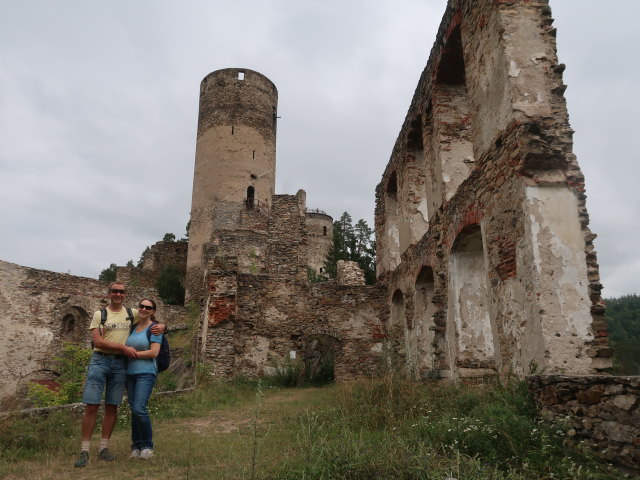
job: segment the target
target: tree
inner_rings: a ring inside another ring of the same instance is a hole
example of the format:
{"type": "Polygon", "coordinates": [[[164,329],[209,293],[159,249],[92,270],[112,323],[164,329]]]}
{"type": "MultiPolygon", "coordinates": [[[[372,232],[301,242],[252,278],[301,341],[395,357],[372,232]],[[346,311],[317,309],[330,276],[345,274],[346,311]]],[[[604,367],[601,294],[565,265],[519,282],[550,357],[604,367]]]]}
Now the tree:
{"type": "Polygon", "coordinates": [[[175,234],[171,233],[165,233],[164,237],[163,237],[162,241],[167,242],[175,242],[176,237],[175,234]]]}
{"type": "Polygon", "coordinates": [[[638,346],[640,342],[640,296],[635,295],[626,295],[619,298],[605,299],[610,345],[615,349],[614,356],[614,368],[617,374],[628,375],[640,375],[640,350],[638,346]]]}
{"type": "Polygon", "coordinates": [[[114,282],[116,279],[117,265],[113,263],[112,262],[109,267],[101,271],[100,275],[99,276],[99,280],[107,282],[114,282]]]}
{"type": "Polygon", "coordinates": [[[190,218],[186,225],[185,230],[186,230],[185,237],[179,240],[182,241],[188,241],[189,237],[189,232],[191,223],[191,219],[190,218]]]}
{"type": "Polygon", "coordinates": [[[183,284],[183,278],[178,268],[173,265],[167,265],[161,270],[156,283],[156,287],[158,294],[165,304],[178,305],[184,304],[185,294],[185,290],[183,284]]]}
{"type": "Polygon", "coordinates": [[[333,223],[333,243],[325,262],[325,271],[331,278],[335,278],[337,271],[337,260],[356,261],[362,269],[364,273],[366,283],[370,285],[375,283],[375,242],[372,238],[373,232],[365,220],[361,219],[357,222],[355,228],[352,224],[352,217],[345,211],[338,220],[333,223]]]}
{"type": "Polygon", "coordinates": [[[142,267],[144,260],[146,256],[150,251],[150,247],[147,246],[141,255],[141,256],[136,266],[138,267],[142,267]]]}

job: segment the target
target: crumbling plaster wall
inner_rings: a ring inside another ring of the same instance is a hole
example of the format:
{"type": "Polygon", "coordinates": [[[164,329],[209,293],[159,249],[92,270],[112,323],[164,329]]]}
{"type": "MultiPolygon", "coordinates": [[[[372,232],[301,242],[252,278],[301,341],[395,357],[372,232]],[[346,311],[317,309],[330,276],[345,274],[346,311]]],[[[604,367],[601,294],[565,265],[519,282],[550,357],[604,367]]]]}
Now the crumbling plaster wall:
{"type": "Polygon", "coordinates": [[[0,369],[0,410],[4,410],[5,402],[13,397],[24,398],[28,383],[32,380],[50,380],[54,378],[52,360],[65,342],[88,344],[89,338],[88,328],[91,315],[105,303],[107,284],[92,279],[34,269],[0,261],[0,327],[4,333],[0,339],[0,350],[3,354],[0,369]]]}
{"type": "MultiPolygon", "coordinates": [[[[81,344],[89,348],[90,337],[88,329],[93,313],[108,303],[107,291],[108,283],[89,278],[35,269],[0,261],[0,327],[4,333],[0,339],[0,349],[2,356],[0,367],[0,410],[21,405],[25,401],[27,385],[34,380],[55,380],[57,371],[55,360],[65,343],[81,344]]],[[[134,307],[142,297],[154,298],[158,304],[158,317],[169,325],[184,325],[186,321],[186,309],[179,306],[165,307],[155,291],[144,282],[129,282],[132,268],[117,269],[118,281],[123,281],[127,287],[126,305],[134,307]]]]}
{"type": "Polygon", "coordinates": [[[425,266],[434,272],[431,324],[433,363],[421,358],[411,339],[421,329],[394,330],[394,341],[405,344],[408,364],[420,365],[417,374],[459,378],[513,371],[522,374],[539,367],[553,372],[590,373],[610,366],[596,258],[585,205],[584,181],[573,154],[561,74],[564,67],[556,62],[555,35],[547,2],[502,2],[451,0],[390,160],[376,192],[377,269],[380,282],[387,284],[389,304],[399,289],[403,294],[407,326],[426,321],[415,310],[416,278],[425,266]],[[490,332],[485,329],[484,339],[493,338],[493,352],[485,362],[468,363],[463,353],[476,342],[456,324],[461,304],[451,293],[462,291],[453,285],[464,276],[455,272],[451,258],[455,241],[469,228],[478,228],[482,236],[482,259],[467,280],[486,285],[486,297],[480,317],[489,318],[490,332]],[[428,232],[397,255],[389,234],[397,225],[397,211],[406,208],[389,200],[389,184],[399,185],[393,200],[402,198],[421,181],[427,182],[428,232]],[[424,178],[415,176],[416,130],[420,130],[426,165],[424,178]],[[466,125],[457,136],[451,125],[466,125]],[[445,173],[458,167],[454,176],[445,173]]]}

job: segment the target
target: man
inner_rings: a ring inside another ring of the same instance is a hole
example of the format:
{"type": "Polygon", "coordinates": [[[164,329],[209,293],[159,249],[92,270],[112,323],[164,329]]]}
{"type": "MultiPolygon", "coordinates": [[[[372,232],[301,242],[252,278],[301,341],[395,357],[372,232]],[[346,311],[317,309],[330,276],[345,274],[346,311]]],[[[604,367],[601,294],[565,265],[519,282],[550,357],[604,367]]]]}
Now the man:
{"type": "MultiPolygon", "coordinates": [[[[101,310],[94,312],[90,328],[93,345],[93,351],[88,370],[83,396],[85,409],[82,420],[82,439],[80,456],[73,466],[82,468],[88,464],[90,441],[95,427],[98,409],[105,394],[105,407],[98,459],[111,462],[116,458],[108,451],[108,443],[116,423],[118,407],[122,400],[126,380],[127,358],[137,358],[137,351],[133,348],[125,345],[131,329],[131,325],[138,320],[138,310],[132,309],[133,318],[129,318],[129,314],[123,304],[126,294],[126,288],[122,282],[112,282],[108,289],[109,302],[106,322],[101,327],[101,310]]],[[[155,327],[154,333],[164,333],[166,326],[162,324],[155,327]]]]}

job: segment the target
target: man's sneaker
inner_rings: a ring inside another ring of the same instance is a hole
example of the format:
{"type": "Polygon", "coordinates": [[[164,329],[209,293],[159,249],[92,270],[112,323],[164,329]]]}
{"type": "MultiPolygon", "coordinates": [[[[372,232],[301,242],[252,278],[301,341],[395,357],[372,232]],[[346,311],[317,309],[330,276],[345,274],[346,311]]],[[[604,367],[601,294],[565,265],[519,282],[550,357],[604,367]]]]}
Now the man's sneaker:
{"type": "Polygon", "coordinates": [[[82,452],[81,450],[78,460],[74,463],[74,467],[78,468],[79,467],[84,467],[88,464],[89,456],[89,452],[84,450],[82,452]]]}
{"type": "Polygon", "coordinates": [[[154,455],[154,453],[152,449],[146,448],[144,449],[142,449],[138,458],[143,459],[149,459],[153,457],[154,455]]]}
{"type": "Polygon", "coordinates": [[[99,460],[108,461],[112,461],[116,460],[116,457],[109,452],[108,448],[103,448],[98,454],[98,458],[99,460]]]}
{"type": "Polygon", "coordinates": [[[130,458],[139,458],[141,453],[139,449],[134,449],[131,451],[130,458]]]}

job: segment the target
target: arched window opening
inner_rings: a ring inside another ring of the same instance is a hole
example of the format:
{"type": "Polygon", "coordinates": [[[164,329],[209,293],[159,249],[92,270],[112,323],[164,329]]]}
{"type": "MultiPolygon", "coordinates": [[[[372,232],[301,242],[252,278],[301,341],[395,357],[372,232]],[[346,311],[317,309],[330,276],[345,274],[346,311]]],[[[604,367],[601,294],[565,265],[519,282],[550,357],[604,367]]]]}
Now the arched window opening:
{"type": "Polygon", "coordinates": [[[401,253],[409,246],[419,241],[427,230],[430,211],[428,207],[426,179],[426,164],[424,146],[423,115],[417,115],[411,122],[407,137],[403,186],[404,194],[411,199],[412,207],[407,209],[406,200],[400,200],[403,210],[401,224],[406,227],[401,229],[401,253]]]}
{"type": "Polygon", "coordinates": [[[449,299],[449,306],[448,310],[452,326],[455,330],[457,341],[457,354],[456,363],[458,367],[467,368],[495,368],[495,355],[496,344],[494,340],[494,331],[489,311],[489,299],[486,279],[487,275],[484,257],[484,249],[483,238],[480,226],[476,224],[464,228],[455,240],[450,256],[449,299]]]}
{"type": "Polygon", "coordinates": [[[68,314],[63,317],[62,321],[62,325],[61,334],[64,336],[72,335],[74,331],[75,327],[75,319],[74,315],[70,314],[68,314]]]}
{"type": "Polygon", "coordinates": [[[89,324],[89,316],[83,308],[78,306],[75,306],[68,309],[62,316],[60,323],[60,337],[63,341],[76,343],[81,341],[86,337],[89,324]]]}
{"type": "Polygon", "coordinates": [[[439,184],[437,190],[442,197],[439,203],[451,199],[460,185],[468,176],[474,167],[474,159],[470,120],[471,109],[467,91],[463,46],[460,26],[456,25],[450,32],[441,51],[441,56],[438,64],[433,99],[433,139],[435,179],[439,184]]]}
{"type": "Polygon", "coordinates": [[[401,252],[400,241],[400,226],[398,210],[398,182],[395,170],[389,177],[386,188],[385,217],[387,242],[389,254],[389,269],[393,270],[399,265],[401,252]]]}
{"type": "Polygon", "coordinates": [[[327,227],[325,226],[323,226],[323,236],[327,236],[327,227]]]}
{"type": "Polygon", "coordinates": [[[429,376],[429,372],[434,368],[434,355],[436,338],[434,329],[435,325],[433,317],[435,313],[436,309],[433,303],[435,289],[433,272],[432,268],[428,266],[424,266],[420,271],[416,279],[415,288],[415,302],[414,315],[417,338],[418,362],[417,366],[420,377],[425,377],[429,376]]]}
{"type": "Polygon", "coordinates": [[[255,198],[255,189],[253,186],[249,186],[247,189],[246,197],[245,202],[246,206],[249,210],[254,208],[255,198]]]}
{"type": "Polygon", "coordinates": [[[391,314],[391,325],[402,325],[405,321],[405,309],[404,296],[401,290],[397,289],[394,293],[392,297],[391,314]]]}

